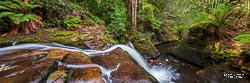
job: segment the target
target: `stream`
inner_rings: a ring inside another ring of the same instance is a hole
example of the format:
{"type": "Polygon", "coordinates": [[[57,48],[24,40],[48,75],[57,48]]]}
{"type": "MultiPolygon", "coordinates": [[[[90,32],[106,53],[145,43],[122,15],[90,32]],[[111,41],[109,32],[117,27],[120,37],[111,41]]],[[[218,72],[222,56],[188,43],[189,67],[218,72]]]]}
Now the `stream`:
{"type": "MultiPolygon", "coordinates": [[[[163,58],[159,62],[149,65],[151,63],[149,63],[142,57],[140,53],[135,50],[133,44],[129,43],[126,45],[115,45],[105,50],[96,50],[80,49],[75,47],[67,46],[61,44],[53,43],[31,43],[29,44],[20,44],[7,47],[0,48],[0,56],[4,55],[14,50],[34,50],[34,49],[38,50],[57,49],[61,49],[69,51],[74,51],[81,52],[91,57],[93,57],[99,54],[108,53],[112,51],[117,48],[120,48],[127,52],[133,59],[137,63],[146,71],[149,73],[156,79],[161,83],[172,83],[179,82],[177,83],[188,82],[197,82],[199,83],[201,79],[195,76],[195,71],[199,70],[201,68],[192,65],[186,62],[179,59],[173,57],[165,53],[164,48],[165,47],[161,47],[157,46],[160,51],[163,58]]],[[[105,83],[112,83],[112,77],[111,73],[119,69],[120,65],[119,62],[116,67],[111,69],[108,69],[98,64],[90,64],[82,65],[66,64],[64,63],[59,61],[57,65],[62,65],[67,67],[68,68],[75,68],[79,69],[81,68],[98,67],[101,71],[105,83]]],[[[9,66],[3,62],[1,62],[0,65],[0,75],[4,75],[2,71],[8,70],[15,66],[9,66]]],[[[13,63],[15,62],[11,62],[9,63],[13,63]]],[[[11,75],[15,75],[17,74],[13,74],[11,75]]]]}

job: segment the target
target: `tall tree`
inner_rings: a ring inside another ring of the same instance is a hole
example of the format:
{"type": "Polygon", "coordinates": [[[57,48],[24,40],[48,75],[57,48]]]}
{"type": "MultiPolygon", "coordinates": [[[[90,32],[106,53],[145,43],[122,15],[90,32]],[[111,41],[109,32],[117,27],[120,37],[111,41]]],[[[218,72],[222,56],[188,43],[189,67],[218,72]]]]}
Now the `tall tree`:
{"type": "Polygon", "coordinates": [[[137,0],[131,0],[132,8],[132,16],[131,20],[132,18],[131,22],[132,28],[131,26],[132,30],[133,35],[137,34],[136,21],[137,23],[136,19],[137,15],[136,17],[137,5],[137,0]]]}

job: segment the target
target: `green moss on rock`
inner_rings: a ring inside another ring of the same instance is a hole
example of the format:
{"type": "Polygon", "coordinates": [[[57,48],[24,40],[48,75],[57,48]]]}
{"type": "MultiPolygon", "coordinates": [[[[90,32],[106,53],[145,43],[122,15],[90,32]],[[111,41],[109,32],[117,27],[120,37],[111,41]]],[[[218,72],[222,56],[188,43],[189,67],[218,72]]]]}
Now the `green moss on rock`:
{"type": "Polygon", "coordinates": [[[74,46],[82,48],[87,48],[83,40],[85,40],[88,36],[88,34],[81,34],[75,31],[61,31],[57,29],[44,29],[46,30],[41,30],[36,33],[27,35],[25,34],[20,34],[22,33],[15,35],[10,36],[6,38],[4,38],[0,37],[0,46],[8,46],[12,44],[15,41],[19,43],[58,43],[67,45],[74,46]]]}
{"type": "Polygon", "coordinates": [[[206,49],[211,51],[213,55],[211,55],[212,58],[216,60],[220,59],[220,60],[224,58],[233,57],[240,57],[242,52],[243,52],[242,47],[241,49],[241,44],[236,42],[231,45],[235,48],[228,48],[221,44],[221,42],[217,42],[217,43],[207,45],[206,49]]]}
{"type": "Polygon", "coordinates": [[[154,58],[159,56],[159,52],[155,47],[151,41],[147,40],[142,40],[134,42],[135,47],[138,51],[144,55],[145,55],[146,58],[154,58]]]}
{"type": "Polygon", "coordinates": [[[29,38],[25,38],[21,40],[21,42],[26,43],[36,43],[34,42],[38,43],[41,42],[40,38],[38,37],[31,37],[29,38]]]}
{"type": "Polygon", "coordinates": [[[11,45],[13,42],[14,41],[4,38],[0,37],[0,46],[4,46],[11,45]]]}
{"type": "Polygon", "coordinates": [[[60,44],[70,45],[77,46],[78,44],[77,38],[73,38],[69,36],[70,37],[67,36],[65,37],[57,37],[49,39],[49,42],[62,43],[60,44]]]}
{"type": "Polygon", "coordinates": [[[69,36],[77,33],[78,32],[70,31],[55,31],[54,34],[56,36],[69,36]]]}

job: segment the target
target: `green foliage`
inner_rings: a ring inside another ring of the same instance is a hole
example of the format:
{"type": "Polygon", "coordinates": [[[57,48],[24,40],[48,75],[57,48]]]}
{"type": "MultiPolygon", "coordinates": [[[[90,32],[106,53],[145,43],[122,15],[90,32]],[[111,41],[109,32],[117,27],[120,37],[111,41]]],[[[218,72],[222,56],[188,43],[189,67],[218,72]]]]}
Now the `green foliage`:
{"type": "Polygon", "coordinates": [[[35,14],[29,14],[29,10],[30,11],[35,8],[37,7],[41,7],[39,5],[35,5],[25,2],[24,2],[20,0],[15,0],[11,1],[0,1],[0,10],[2,10],[2,12],[0,12],[0,18],[8,17],[6,18],[8,18],[17,25],[21,23],[26,22],[30,20],[41,20],[41,17],[35,14]]]}
{"type": "Polygon", "coordinates": [[[115,9],[114,13],[111,14],[110,19],[111,20],[112,20],[107,26],[107,30],[111,32],[111,34],[118,33],[119,36],[123,36],[125,35],[126,27],[126,18],[127,20],[126,10],[123,6],[123,8],[119,8],[118,5],[116,9],[115,7],[116,11],[115,9]]]}
{"type": "Polygon", "coordinates": [[[250,33],[246,34],[244,34],[236,36],[234,39],[243,43],[247,43],[250,44],[250,33]]]}
{"type": "Polygon", "coordinates": [[[211,8],[211,13],[207,13],[203,12],[204,13],[198,13],[197,17],[194,18],[191,23],[192,23],[191,27],[201,26],[208,27],[206,26],[210,25],[217,28],[221,27],[228,24],[232,23],[233,21],[228,19],[230,15],[232,15],[234,7],[232,4],[219,4],[217,8],[211,8]]]}
{"type": "Polygon", "coordinates": [[[182,32],[188,32],[188,26],[173,26],[175,27],[171,28],[171,30],[179,32],[182,31],[180,32],[184,31],[182,32]]]}
{"type": "Polygon", "coordinates": [[[102,24],[105,24],[108,32],[109,32],[111,38],[116,38],[122,41],[124,41],[126,34],[126,27],[128,27],[127,16],[128,16],[127,11],[127,9],[125,3],[124,4],[123,0],[100,0],[96,1],[92,0],[94,1],[90,1],[86,4],[85,4],[90,11],[91,13],[91,19],[102,24]]]}
{"type": "Polygon", "coordinates": [[[131,37],[131,41],[134,42],[142,42],[148,40],[146,41],[151,41],[154,34],[155,33],[143,33],[145,34],[139,33],[138,35],[134,36],[131,37]]]}
{"type": "Polygon", "coordinates": [[[91,17],[90,21],[92,22],[96,22],[98,24],[105,24],[105,22],[99,17],[95,16],[91,14],[90,15],[90,19],[91,17]]]}
{"type": "Polygon", "coordinates": [[[41,0],[42,4],[43,4],[42,11],[43,17],[46,23],[46,26],[49,27],[65,27],[70,28],[67,26],[65,26],[64,20],[69,18],[66,16],[77,17],[75,16],[80,16],[81,20],[86,24],[95,24],[96,22],[100,24],[103,23],[99,18],[90,13],[88,9],[85,6],[84,8],[85,4],[84,1],[70,0],[41,0]]]}
{"type": "Polygon", "coordinates": [[[145,22],[143,23],[148,23],[149,21],[150,25],[151,26],[145,26],[145,28],[150,27],[154,30],[159,31],[161,32],[162,30],[160,27],[163,22],[160,18],[157,18],[155,14],[160,13],[160,11],[157,7],[150,3],[148,2],[150,1],[145,0],[147,1],[143,1],[145,2],[140,1],[139,4],[143,4],[141,8],[142,9],[139,9],[138,13],[139,21],[142,21],[142,23],[145,22]]]}
{"type": "Polygon", "coordinates": [[[77,16],[73,17],[67,16],[67,17],[64,21],[64,22],[67,26],[66,29],[77,28],[79,28],[82,23],[82,21],[80,17],[81,16],[77,16]]]}
{"type": "MultiPolygon", "coordinates": [[[[209,19],[209,14],[203,12],[199,12],[197,15],[197,17],[193,18],[193,21],[192,19],[191,24],[193,24],[193,25],[198,23],[198,24],[202,22],[207,23],[213,22],[212,21],[210,17],[209,19]]],[[[209,24],[203,24],[201,25],[197,25],[198,27],[202,27],[203,28],[207,26],[209,24]]]]}

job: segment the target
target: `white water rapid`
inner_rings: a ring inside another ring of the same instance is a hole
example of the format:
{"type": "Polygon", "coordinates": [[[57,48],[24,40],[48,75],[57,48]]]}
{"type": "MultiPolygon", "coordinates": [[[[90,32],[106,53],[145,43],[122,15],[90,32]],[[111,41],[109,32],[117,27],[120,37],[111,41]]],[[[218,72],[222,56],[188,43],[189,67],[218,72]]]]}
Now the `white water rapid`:
{"type": "MultiPolygon", "coordinates": [[[[8,51],[19,49],[38,49],[43,50],[47,49],[56,48],[71,51],[77,51],[82,52],[85,54],[89,55],[90,57],[99,54],[104,53],[108,53],[112,51],[117,48],[120,48],[128,52],[133,59],[142,67],[149,73],[153,76],[161,83],[175,83],[170,79],[177,78],[178,75],[174,75],[174,71],[165,67],[159,66],[157,66],[149,67],[147,63],[144,59],[134,48],[133,44],[131,43],[127,44],[132,47],[129,47],[125,45],[115,45],[105,50],[85,50],[74,47],[62,45],[63,44],[51,43],[33,43],[31,44],[20,44],[18,45],[1,48],[0,49],[0,55],[7,52],[8,51]]],[[[112,77],[111,74],[112,72],[117,70],[120,66],[119,63],[115,69],[106,69],[96,64],[78,65],[67,64],[65,65],[69,68],[79,68],[94,67],[98,67],[101,69],[102,73],[106,75],[108,78],[108,80],[112,77]]],[[[108,81],[110,82],[112,82],[113,81],[108,81]]],[[[61,64],[63,64],[62,62],[61,64]]]]}

